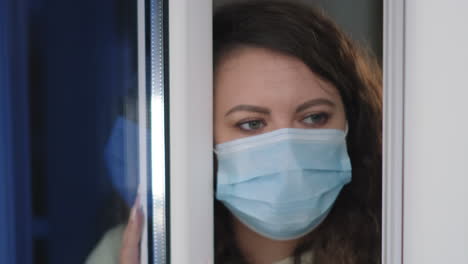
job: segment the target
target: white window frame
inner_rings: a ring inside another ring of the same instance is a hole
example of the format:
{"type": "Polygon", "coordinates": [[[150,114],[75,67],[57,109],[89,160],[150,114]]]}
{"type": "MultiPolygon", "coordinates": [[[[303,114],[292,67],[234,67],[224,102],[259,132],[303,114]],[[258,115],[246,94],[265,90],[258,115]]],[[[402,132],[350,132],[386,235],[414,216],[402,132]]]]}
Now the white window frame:
{"type": "Polygon", "coordinates": [[[153,203],[151,217],[159,222],[152,225],[154,234],[157,238],[153,243],[153,248],[148,249],[148,223],[145,224],[141,248],[141,263],[171,264],[201,263],[206,264],[213,263],[214,250],[213,219],[213,176],[212,92],[212,0],[171,0],[167,1],[149,0],[138,0],[139,70],[139,120],[147,120],[152,127],[146,135],[148,125],[140,121],[140,189],[143,209],[148,209],[148,198],[152,199],[153,203]],[[157,26],[155,30],[150,29],[152,38],[159,42],[148,49],[148,24],[144,21],[149,1],[153,6],[159,6],[163,3],[168,4],[169,50],[168,55],[160,46],[159,31],[161,12],[152,18],[157,26]],[[161,98],[169,96],[169,124],[170,154],[162,150],[168,135],[161,129],[165,120],[161,115],[168,101],[162,103],[161,98]],[[167,94],[158,93],[165,88],[161,80],[163,76],[162,71],[169,71],[169,90],[167,94]],[[146,196],[148,174],[152,180],[152,197],[146,196]],[[160,188],[166,184],[163,179],[166,173],[170,173],[170,188],[160,188]],[[165,224],[166,215],[166,205],[170,210],[170,222],[165,224]],[[166,168],[163,160],[170,160],[170,165],[166,168]],[[159,65],[165,60],[169,60],[167,65],[159,65]],[[151,78],[147,79],[149,65],[151,78]],[[161,60],[162,53],[169,56],[161,60]],[[152,92],[148,93],[147,87],[151,87],[152,92]],[[149,147],[150,158],[146,156],[149,147]],[[152,61],[148,65],[148,57],[152,61]]]}
{"type": "Polygon", "coordinates": [[[468,123],[466,119],[468,91],[467,76],[468,46],[467,14],[468,2],[461,0],[405,0],[405,55],[404,154],[404,204],[403,263],[408,264],[468,263],[468,168],[468,123]]]}
{"type": "Polygon", "coordinates": [[[171,264],[197,263],[204,264],[213,263],[214,250],[213,219],[213,145],[212,108],[213,102],[212,89],[212,0],[170,0],[169,4],[170,82],[172,92],[171,97],[171,151],[171,264]]]}
{"type": "Polygon", "coordinates": [[[384,14],[383,33],[384,37],[383,42],[383,153],[382,210],[382,263],[387,264],[393,264],[402,263],[403,254],[402,250],[403,240],[403,189],[404,177],[403,173],[404,143],[403,133],[404,129],[404,103],[405,37],[404,33],[405,23],[405,0],[384,0],[383,12],[384,14]]]}

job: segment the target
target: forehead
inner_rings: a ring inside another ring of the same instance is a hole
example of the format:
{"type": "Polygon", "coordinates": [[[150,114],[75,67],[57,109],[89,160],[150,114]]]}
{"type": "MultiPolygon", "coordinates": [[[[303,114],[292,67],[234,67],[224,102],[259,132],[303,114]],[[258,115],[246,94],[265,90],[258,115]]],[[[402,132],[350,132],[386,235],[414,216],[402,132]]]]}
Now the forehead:
{"type": "Polygon", "coordinates": [[[273,102],[277,103],[285,101],[292,103],[296,101],[307,100],[316,97],[323,97],[332,100],[340,100],[338,90],[330,83],[324,80],[314,73],[300,60],[294,57],[285,55],[265,49],[252,47],[245,47],[234,51],[227,55],[220,62],[215,71],[214,81],[215,91],[215,103],[221,103],[225,105],[231,105],[237,103],[252,103],[273,102]]]}

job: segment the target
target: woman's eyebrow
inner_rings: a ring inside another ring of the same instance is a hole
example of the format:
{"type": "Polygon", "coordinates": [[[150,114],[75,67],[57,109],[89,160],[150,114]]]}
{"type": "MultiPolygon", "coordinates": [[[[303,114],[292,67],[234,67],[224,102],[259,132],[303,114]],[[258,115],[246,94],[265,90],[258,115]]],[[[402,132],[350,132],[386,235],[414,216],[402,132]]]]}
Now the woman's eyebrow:
{"type": "Polygon", "coordinates": [[[305,102],[300,105],[296,108],[296,113],[298,113],[305,110],[310,107],[318,105],[328,105],[332,107],[336,107],[335,103],[334,103],[330,100],[323,98],[319,98],[317,99],[313,99],[305,102]]]}
{"type": "Polygon", "coordinates": [[[271,111],[267,108],[257,106],[249,105],[237,105],[229,110],[225,115],[226,116],[227,116],[237,111],[243,111],[254,112],[263,114],[267,115],[271,113],[271,111]]]}

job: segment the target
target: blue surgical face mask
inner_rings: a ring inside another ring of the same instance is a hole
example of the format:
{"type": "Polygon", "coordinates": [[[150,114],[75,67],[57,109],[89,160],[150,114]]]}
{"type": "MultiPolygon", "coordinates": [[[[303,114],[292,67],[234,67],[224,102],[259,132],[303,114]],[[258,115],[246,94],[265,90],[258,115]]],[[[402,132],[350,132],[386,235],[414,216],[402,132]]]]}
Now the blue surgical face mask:
{"type": "Polygon", "coordinates": [[[109,138],[105,147],[104,155],[110,178],[113,186],[128,205],[132,205],[136,195],[138,187],[138,128],[136,123],[122,117],[119,117],[115,122],[109,138]]]}
{"type": "Polygon", "coordinates": [[[276,240],[287,240],[301,237],[316,228],[326,217],[343,186],[351,181],[351,166],[346,147],[346,133],[340,130],[330,129],[298,129],[286,128],[255,136],[240,139],[216,145],[215,150],[218,162],[216,198],[224,204],[237,219],[254,231],[266,237],[276,240]]]}

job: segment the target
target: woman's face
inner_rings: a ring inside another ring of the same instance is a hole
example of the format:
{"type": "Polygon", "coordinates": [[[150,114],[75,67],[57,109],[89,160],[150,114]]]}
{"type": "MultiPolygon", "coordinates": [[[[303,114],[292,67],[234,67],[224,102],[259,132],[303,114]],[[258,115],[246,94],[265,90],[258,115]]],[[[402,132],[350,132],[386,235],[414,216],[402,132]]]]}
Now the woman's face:
{"type": "Polygon", "coordinates": [[[249,47],[235,50],[222,59],[215,71],[214,90],[214,129],[215,145],[236,139],[273,131],[282,128],[300,128],[317,129],[330,128],[344,130],[346,125],[344,106],[338,91],[332,84],[320,78],[298,59],[261,48],[249,47]]]}

